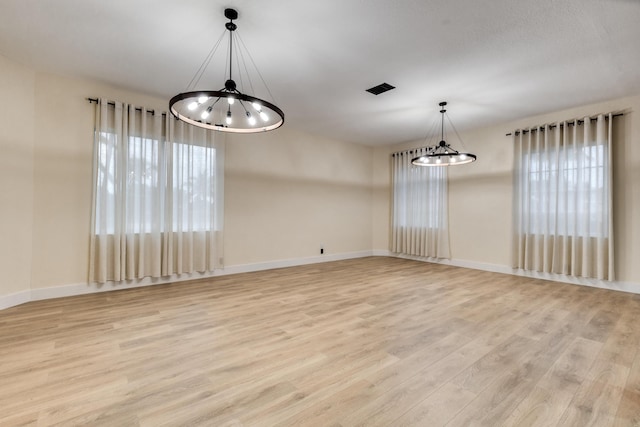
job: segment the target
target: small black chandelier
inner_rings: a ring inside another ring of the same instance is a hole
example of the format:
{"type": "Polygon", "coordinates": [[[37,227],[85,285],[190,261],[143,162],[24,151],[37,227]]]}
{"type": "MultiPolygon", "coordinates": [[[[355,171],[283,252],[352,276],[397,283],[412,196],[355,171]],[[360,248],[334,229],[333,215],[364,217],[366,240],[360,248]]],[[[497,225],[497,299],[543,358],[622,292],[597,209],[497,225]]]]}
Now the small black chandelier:
{"type": "MultiPolygon", "coordinates": [[[[246,82],[253,91],[253,86],[246,65],[245,56],[248,56],[255,67],[253,60],[240,38],[240,45],[237,41],[236,25],[233,21],[238,18],[238,11],[229,8],[224,11],[225,17],[230,20],[225,25],[226,29],[216,43],[192,79],[186,91],[175,96],[170,100],[169,107],[172,114],[178,119],[198,127],[226,132],[245,133],[255,133],[273,130],[283,125],[284,121],[284,112],[271,102],[241,92],[232,74],[235,58],[241,84],[244,80],[242,74],[241,62],[244,67],[246,82]],[[229,35],[228,55],[228,74],[223,88],[216,90],[193,90],[200,80],[227,31],[229,35]],[[238,53],[234,58],[234,47],[238,53]],[[246,55],[242,53],[241,47],[246,51],[246,55]]],[[[270,96],[270,92],[256,67],[257,73],[270,96]]]]}
{"type": "MultiPolygon", "coordinates": [[[[433,146],[427,147],[427,152],[420,156],[412,159],[412,164],[419,166],[446,166],[467,164],[475,161],[477,157],[473,154],[464,152],[460,152],[454,149],[445,141],[444,120],[446,111],[444,108],[448,102],[440,102],[441,124],[441,137],[439,143],[433,146]]],[[[455,132],[455,128],[447,114],[447,118],[455,132]]],[[[458,138],[463,145],[462,140],[458,134],[458,138]]]]}

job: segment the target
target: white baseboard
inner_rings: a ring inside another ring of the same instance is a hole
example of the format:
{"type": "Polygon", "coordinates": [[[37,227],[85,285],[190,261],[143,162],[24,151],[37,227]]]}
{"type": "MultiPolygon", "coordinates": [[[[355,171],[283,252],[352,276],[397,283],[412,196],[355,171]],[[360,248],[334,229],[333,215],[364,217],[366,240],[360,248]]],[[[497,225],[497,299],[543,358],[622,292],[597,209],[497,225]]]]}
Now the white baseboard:
{"type": "Polygon", "coordinates": [[[8,308],[25,303],[30,301],[30,291],[22,291],[16,293],[0,296],[0,310],[8,308]]]}
{"type": "Polygon", "coordinates": [[[608,281],[578,277],[559,274],[546,273],[516,269],[503,265],[456,259],[444,259],[428,258],[404,255],[382,250],[373,250],[374,256],[387,256],[441,264],[498,273],[507,274],[538,279],[555,281],[577,285],[593,287],[604,289],[640,294],[640,283],[617,281],[608,281]]]}
{"type": "Polygon", "coordinates": [[[372,251],[360,251],[358,252],[354,252],[335,254],[329,254],[311,257],[310,257],[271,261],[260,263],[238,265],[226,267],[222,270],[218,270],[215,275],[224,275],[251,272],[274,269],[319,263],[366,257],[374,255],[372,251]]]}
{"type": "Polygon", "coordinates": [[[512,269],[515,275],[559,282],[604,289],[631,293],[640,294],[640,283],[619,281],[609,281],[570,276],[558,274],[535,272],[518,269],[512,269]]]}
{"type": "Polygon", "coordinates": [[[125,289],[216,277],[220,276],[312,264],[373,256],[386,256],[440,264],[519,276],[541,279],[618,291],[640,294],[640,283],[615,281],[605,281],[554,274],[534,272],[515,269],[503,265],[456,259],[441,259],[417,257],[393,253],[387,250],[372,250],[298,258],[229,266],[211,273],[194,273],[158,279],[148,278],[120,283],[110,282],[102,285],[95,283],[84,283],[34,289],[15,293],[8,295],[0,296],[0,310],[33,301],[125,289]]]}
{"type": "Polygon", "coordinates": [[[232,274],[244,273],[311,264],[335,261],[373,256],[372,251],[360,251],[292,259],[278,260],[258,263],[229,266],[209,273],[199,273],[185,274],[162,278],[147,278],[122,282],[109,282],[104,284],[92,283],[83,283],[33,289],[5,296],[0,296],[0,310],[28,302],[33,301],[103,292],[163,284],[210,278],[232,274]]]}

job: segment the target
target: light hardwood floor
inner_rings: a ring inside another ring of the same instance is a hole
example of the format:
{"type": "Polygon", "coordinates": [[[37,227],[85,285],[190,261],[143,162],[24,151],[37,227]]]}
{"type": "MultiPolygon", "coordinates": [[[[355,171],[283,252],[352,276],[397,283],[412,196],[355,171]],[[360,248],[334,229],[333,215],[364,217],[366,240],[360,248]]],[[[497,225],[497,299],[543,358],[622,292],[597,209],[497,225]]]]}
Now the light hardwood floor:
{"type": "Polygon", "coordinates": [[[640,426],[640,296],[597,289],[392,258],[374,257],[216,278],[212,280],[135,289],[29,303],[0,312],[0,425],[74,425],[351,426],[500,426],[640,426]]]}

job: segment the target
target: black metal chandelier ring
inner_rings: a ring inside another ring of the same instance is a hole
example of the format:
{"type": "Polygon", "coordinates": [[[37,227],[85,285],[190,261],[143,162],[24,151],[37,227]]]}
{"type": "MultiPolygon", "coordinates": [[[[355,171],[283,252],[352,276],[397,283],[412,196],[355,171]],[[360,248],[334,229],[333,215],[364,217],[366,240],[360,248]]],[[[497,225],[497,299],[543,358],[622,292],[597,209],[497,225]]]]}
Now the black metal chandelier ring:
{"type": "Polygon", "coordinates": [[[196,126],[212,130],[241,133],[251,133],[274,130],[284,124],[284,112],[278,107],[270,102],[238,92],[229,92],[225,90],[213,91],[201,90],[181,93],[170,99],[170,111],[178,119],[196,126]],[[196,116],[180,113],[189,110],[189,106],[205,97],[209,99],[199,104],[198,109],[206,112],[209,104],[216,104],[224,99],[223,108],[227,108],[227,112],[230,111],[228,104],[228,97],[238,101],[242,115],[246,117],[248,112],[249,117],[257,116],[255,120],[257,125],[245,128],[229,127],[230,123],[226,123],[227,116],[217,117],[213,114],[207,115],[219,121],[219,123],[196,116]],[[258,122],[263,121],[266,113],[267,117],[274,117],[278,119],[261,126],[258,122]],[[247,107],[243,102],[249,103],[247,107]],[[260,105],[260,109],[255,107],[260,105]]]}

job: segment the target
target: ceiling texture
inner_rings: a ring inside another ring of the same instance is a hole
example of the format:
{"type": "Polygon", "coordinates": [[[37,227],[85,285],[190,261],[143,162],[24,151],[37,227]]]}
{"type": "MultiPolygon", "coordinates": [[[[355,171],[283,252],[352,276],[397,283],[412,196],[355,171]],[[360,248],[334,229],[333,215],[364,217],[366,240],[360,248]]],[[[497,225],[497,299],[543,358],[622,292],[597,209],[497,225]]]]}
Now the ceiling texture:
{"type": "MultiPolygon", "coordinates": [[[[167,99],[184,90],[200,65],[224,30],[224,9],[231,6],[239,11],[238,31],[278,105],[286,114],[285,126],[341,140],[370,145],[391,144],[424,138],[439,115],[438,101],[448,101],[449,114],[459,131],[577,106],[640,93],[640,0],[235,0],[1,0],[0,5],[0,55],[42,71],[92,79],[167,99]],[[376,97],[364,90],[384,82],[397,87],[376,97]]],[[[197,89],[221,89],[224,81],[204,76],[197,89]]],[[[208,70],[224,69],[226,49],[221,49],[222,56],[211,63],[208,70]]]]}

